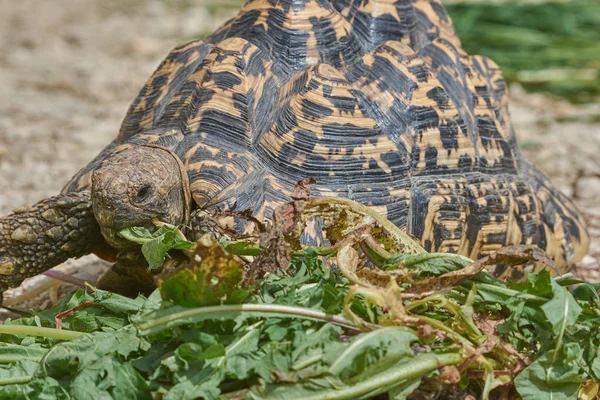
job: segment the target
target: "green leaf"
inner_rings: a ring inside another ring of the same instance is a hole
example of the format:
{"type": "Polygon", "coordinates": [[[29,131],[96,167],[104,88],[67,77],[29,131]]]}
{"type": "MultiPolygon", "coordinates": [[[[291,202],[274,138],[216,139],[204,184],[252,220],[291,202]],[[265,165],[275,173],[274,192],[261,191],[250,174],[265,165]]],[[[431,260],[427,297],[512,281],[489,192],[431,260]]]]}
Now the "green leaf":
{"type": "Polygon", "coordinates": [[[211,345],[204,350],[201,345],[191,342],[181,344],[175,352],[179,358],[183,359],[187,361],[193,361],[206,360],[225,356],[226,352],[224,351],[226,350],[224,345],[220,343],[215,343],[211,345]]]}
{"type": "Polygon", "coordinates": [[[576,301],[571,293],[566,288],[562,287],[553,281],[552,283],[553,295],[553,299],[541,306],[541,307],[552,327],[555,335],[561,337],[566,327],[574,325],[582,311],[582,309],[576,301]]]}
{"type": "Polygon", "coordinates": [[[4,343],[0,344],[0,345],[0,363],[12,363],[25,360],[36,361],[40,361],[49,350],[36,344],[26,346],[4,343]]]}
{"type": "Polygon", "coordinates": [[[183,250],[192,248],[195,244],[181,238],[178,234],[178,227],[173,227],[163,226],[157,230],[151,233],[148,229],[141,227],[131,227],[119,231],[119,235],[124,238],[135,243],[142,244],[142,252],[149,265],[149,270],[153,271],[161,268],[170,250],[183,250]]]}
{"type": "Polygon", "coordinates": [[[24,360],[18,362],[13,365],[8,366],[8,368],[0,368],[0,389],[5,385],[15,383],[27,383],[32,380],[39,367],[38,363],[31,360],[24,360]]]}
{"type": "Polygon", "coordinates": [[[351,385],[347,385],[338,378],[326,373],[295,384],[274,384],[253,388],[248,395],[252,399],[285,400],[293,399],[298,400],[366,399],[411,381],[435,370],[445,365],[456,364],[460,363],[464,358],[458,353],[437,354],[422,353],[416,355],[409,363],[402,361],[390,368],[373,368],[377,372],[351,385]]]}
{"type": "Polygon", "coordinates": [[[571,293],[576,299],[584,301],[596,300],[596,301],[600,300],[600,296],[598,294],[598,290],[600,290],[600,283],[593,284],[589,283],[584,283],[575,288],[571,293]]]}
{"type": "Polygon", "coordinates": [[[517,390],[524,400],[576,400],[579,388],[581,384],[580,370],[577,361],[582,352],[577,344],[573,343],[564,346],[559,355],[555,356],[555,350],[550,350],[536,360],[525,369],[516,377],[514,382],[517,390]]]}
{"type": "Polygon", "coordinates": [[[384,270],[390,270],[405,267],[419,275],[428,276],[438,276],[453,271],[464,268],[472,264],[473,261],[465,257],[453,254],[445,253],[428,253],[426,254],[396,254],[391,256],[379,267],[384,270]]]}
{"type": "Polygon", "coordinates": [[[125,239],[135,243],[142,244],[146,243],[156,237],[155,235],[146,228],[142,227],[130,227],[119,231],[119,235],[125,239]]]}
{"type": "Polygon", "coordinates": [[[418,340],[418,337],[414,334],[401,327],[386,327],[364,334],[357,336],[343,352],[332,363],[329,369],[330,373],[344,379],[355,376],[380,360],[384,358],[392,358],[396,361],[401,358],[409,358],[414,356],[414,352],[411,347],[412,343],[418,340]]]}
{"type": "Polygon", "coordinates": [[[339,327],[332,324],[325,324],[315,332],[306,332],[300,329],[295,330],[293,334],[293,345],[294,349],[291,354],[293,364],[292,368],[295,370],[300,370],[310,365],[327,360],[327,354],[333,353],[337,356],[344,346],[337,339],[343,334],[343,330],[339,327]]]}
{"type": "Polygon", "coordinates": [[[520,282],[511,282],[509,287],[512,289],[520,292],[542,297],[550,298],[553,293],[552,277],[548,271],[544,269],[540,272],[527,274],[527,280],[520,282]]]}
{"type": "Polygon", "coordinates": [[[110,356],[107,355],[100,358],[80,369],[77,375],[73,380],[70,386],[70,392],[75,399],[87,400],[104,399],[124,399],[143,398],[148,396],[149,392],[147,384],[133,367],[130,363],[122,363],[110,356]]]}
{"type": "Polygon", "coordinates": [[[600,14],[596,0],[571,0],[566,2],[560,1],[525,2],[506,1],[496,2],[454,2],[445,6],[453,21],[454,25],[466,52],[470,54],[480,54],[491,58],[500,65],[507,80],[520,82],[528,90],[552,92],[579,101],[594,101],[594,97],[600,93],[597,58],[600,35],[596,27],[600,25],[600,14]]]}
{"type": "Polygon", "coordinates": [[[261,254],[262,250],[256,243],[240,241],[232,241],[228,240],[224,239],[219,240],[220,243],[225,249],[228,253],[240,256],[257,256],[261,254]]]}
{"type": "Polygon", "coordinates": [[[120,356],[126,358],[132,353],[149,348],[148,343],[143,339],[138,337],[135,328],[130,325],[121,330],[114,332],[98,332],[84,335],[69,342],[61,343],[55,346],[46,356],[42,362],[43,369],[47,375],[59,380],[77,375],[81,370],[94,363],[104,356],[120,356]]]}
{"type": "MultiPolygon", "coordinates": [[[[565,288],[566,279],[555,280],[545,271],[529,275],[529,282],[505,284],[484,271],[457,286],[429,295],[404,291],[391,283],[385,290],[354,286],[323,259],[335,253],[335,246],[326,248],[309,247],[294,253],[288,274],[273,273],[260,280],[252,290],[239,288],[243,278],[243,262],[205,235],[197,242],[189,263],[171,263],[161,272],[162,286],[147,299],[141,297],[132,300],[103,290],[79,291],[58,303],[54,308],[2,325],[8,334],[0,336],[8,345],[0,345],[0,361],[11,362],[0,369],[0,383],[4,375],[11,385],[0,385],[0,398],[114,398],[211,399],[229,398],[294,399],[369,399],[388,392],[390,399],[405,400],[424,381],[435,384],[440,366],[462,364],[467,354],[481,354],[479,366],[485,369],[484,379],[472,378],[463,380],[463,387],[486,395],[495,384],[504,384],[503,377],[493,380],[493,370],[514,370],[516,357],[510,347],[486,345],[479,329],[488,333],[502,320],[507,322],[497,327],[502,339],[533,361],[518,378],[517,389],[525,398],[571,398],[581,384],[600,375],[599,301],[593,285],[584,285],[570,293],[565,288]],[[53,324],[56,314],[69,310],[63,326],[80,326],[95,332],[88,334],[50,328],[51,333],[71,342],[59,343],[53,339],[25,335],[53,324]],[[386,327],[368,324],[362,321],[378,322],[386,327]],[[344,314],[345,305],[355,313],[344,314]]],[[[436,275],[471,262],[460,257],[443,254],[421,255],[382,255],[380,263],[390,259],[413,274],[436,275]]],[[[130,231],[129,237],[142,246],[154,243],[177,250],[179,234],[172,228],[162,228],[154,232],[142,229],[130,231]]],[[[224,246],[240,254],[256,250],[242,242],[224,242],[224,246]]]]}
{"type": "Polygon", "coordinates": [[[389,400],[406,400],[409,395],[411,394],[420,386],[422,379],[421,377],[414,379],[397,386],[393,388],[389,391],[389,400]]]}
{"type": "Polygon", "coordinates": [[[473,285],[464,304],[458,308],[458,317],[460,318],[456,323],[459,332],[465,332],[472,341],[479,345],[483,344],[487,338],[481,332],[474,322],[473,318],[474,310],[473,306],[476,299],[477,289],[477,285],[473,285]]]}
{"type": "Polygon", "coordinates": [[[133,314],[138,312],[147,300],[144,296],[140,295],[134,299],[125,296],[110,292],[98,289],[94,290],[94,296],[93,301],[102,306],[102,308],[116,314],[128,315],[133,314]]]}
{"type": "Polygon", "coordinates": [[[148,241],[142,245],[142,253],[149,264],[149,270],[154,271],[161,268],[168,254],[168,251],[174,248],[174,240],[175,236],[174,233],[165,233],[148,241]]]}
{"type": "Polygon", "coordinates": [[[54,378],[41,376],[40,372],[39,364],[29,360],[25,360],[0,369],[0,400],[29,399],[51,400],[62,399],[70,399],[70,397],[65,389],[54,378]],[[39,379],[34,377],[40,375],[39,379]]]}

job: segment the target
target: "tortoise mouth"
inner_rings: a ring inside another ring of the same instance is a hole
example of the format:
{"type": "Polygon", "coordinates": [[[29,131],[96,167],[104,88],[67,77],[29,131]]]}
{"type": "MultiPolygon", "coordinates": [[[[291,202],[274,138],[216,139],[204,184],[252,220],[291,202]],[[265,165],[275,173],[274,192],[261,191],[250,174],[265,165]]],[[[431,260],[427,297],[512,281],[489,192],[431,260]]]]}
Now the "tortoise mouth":
{"type": "Polygon", "coordinates": [[[119,230],[105,226],[101,226],[101,232],[104,238],[108,243],[111,246],[118,249],[126,249],[135,247],[139,245],[124,238],[120,235],[119,230]]]}
{"type": "Polygon", "coordinates": [[[143,223],[139,223],[131,224],[128,226],[123,226],[115,227],[107,225],[100,225],[101,232],[104,238],[108,243],[111,246],[118,249],[128,249],[140,246],[140,244],[129,240],[123,237],[120,232],[125,229],[134,227],[138,227],[145,228],[152,233],[158,229],[156,225],[155,226],[151,220],[143,223]]]}

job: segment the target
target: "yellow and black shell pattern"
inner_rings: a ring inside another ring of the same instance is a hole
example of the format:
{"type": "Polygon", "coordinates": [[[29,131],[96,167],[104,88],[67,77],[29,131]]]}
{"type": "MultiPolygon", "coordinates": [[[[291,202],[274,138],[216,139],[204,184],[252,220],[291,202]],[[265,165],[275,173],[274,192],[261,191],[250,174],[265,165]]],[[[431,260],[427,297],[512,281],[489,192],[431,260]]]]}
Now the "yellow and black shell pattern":
{"type": "Polygon", "coordinates": [[[440,0],[249,0],[239,13],[207,39],[189,42],[174,49],[153,74],[131,106],[116,140],[66,185],[65,192],[88,189],[92,171],[110,155],[137,144],[153,144],[167,147],[180,157],[188,172],[192,195],[198,208],[222,207],[251,208],[258,217],[269,219],[275,207],[288,199],[295,182],[308,176],[317,180],[313,193],[319,196],[341,196],[365,203],[419,239],[428,251],[455,252],[475,258],[509,244],[534,244],[546,250],[563,268],[584,256],[589,240],[580,215],[573,204],[553,187],[546,177],[523,158],[518,149],[508,110],[506,86],[498,66],[486,57],[466,55],[440,0]]]}

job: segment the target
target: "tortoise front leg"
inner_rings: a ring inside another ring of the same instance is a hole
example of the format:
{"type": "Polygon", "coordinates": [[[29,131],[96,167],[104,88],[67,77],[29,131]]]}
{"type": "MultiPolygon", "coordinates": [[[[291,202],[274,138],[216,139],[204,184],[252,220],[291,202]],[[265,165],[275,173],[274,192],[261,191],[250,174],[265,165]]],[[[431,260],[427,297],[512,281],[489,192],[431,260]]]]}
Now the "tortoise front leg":
{"type": "Polygon", "coordinates": [[[154,277],[148,270],[148,264],[139,249],[135,250],[124,251],[118,254],[116,263],[99,277],[96,283],[97,288],[117,293],[133,298],[137,297],[139,293],[147,296],[151,294],[156,288],[154,277]]]}
{"type": "Polygon", "coordinates": [[[36,275],[57,265],[70,258],[76,258],[93,252],[104,258],[112,259],[114,252],[105,242],[93,214],[90,192],[78,192],[59,195],[43,200],[32,206],[16,210],[11,214],[0,219],[0,292],[20,284],[25,278],[36,275]]]}

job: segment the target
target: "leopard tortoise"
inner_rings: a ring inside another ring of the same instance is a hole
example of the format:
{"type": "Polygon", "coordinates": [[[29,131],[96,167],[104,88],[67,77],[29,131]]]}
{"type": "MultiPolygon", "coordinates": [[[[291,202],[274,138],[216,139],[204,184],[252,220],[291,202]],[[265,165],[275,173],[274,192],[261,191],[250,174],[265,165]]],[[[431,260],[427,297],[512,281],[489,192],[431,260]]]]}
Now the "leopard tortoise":
{"type": "MultiPolygon", "coordinates": [[[[547,251],[564,272],[586,253],[589,241],[582,219],[575,206],[552,186],[548,179],[520,154],[508,110],[506,86],[498,66],[485,57],[466,55],[440,0],[249,0],[239,13],[205,40],[196,40],[175,48],[159,66],[132,104],[116,139],[68,182],[62,193],[0,219],[0,291],[68,259],[93,252],[109,260],[128,245],[116,232],[130,226],[147,226],[154,217],[171,224],[193,225],[195,210],[251,210],[258,219],[269,220],[276,206],[289,201],[295,182],[307,177],[315,178],[314,196],[343,196],[368,205],[417,238],[428,251],[454,252],[475,258],[509,244],[534,244],[547,251]]],[[[116,263],[135,264],[136,257],[116,263]]]]}

